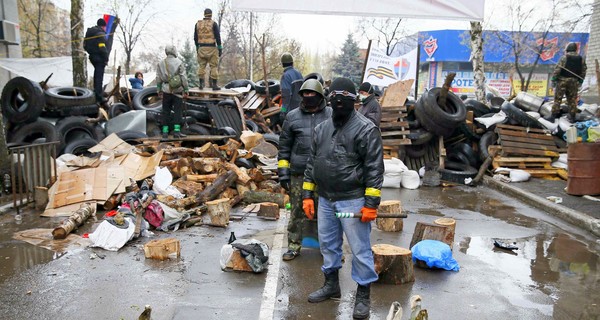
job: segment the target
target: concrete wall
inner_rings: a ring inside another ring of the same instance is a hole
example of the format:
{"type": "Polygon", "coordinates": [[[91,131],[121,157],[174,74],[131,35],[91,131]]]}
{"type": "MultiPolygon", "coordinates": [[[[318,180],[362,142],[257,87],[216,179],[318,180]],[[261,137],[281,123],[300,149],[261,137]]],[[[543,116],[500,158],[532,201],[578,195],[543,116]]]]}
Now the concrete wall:
{"type": "MultiPolygon", "coordinates": [[[[591,20],[590,37],[588,45],[588,50],[587,54],[586,61],[588,68],[587,75],[587,79],[596,74],[595,73],[595,59],[600,60],[600,0],[595,0],[593,4],[593,12],[591,20]]],[[[591,103],[599,103],[600,99],[598,95],[598,89],[597,85],[592,85],[589,91],[583,97],[586,102],[591,103]]]]}
{"type": "MultiPolygon", "coordinates": [[[[7,20],[18,24],[19,22],[17,0],[0,0],[0,20],[7,20]]],[[[0,42],[0,58],[21,58],[22,54],[21,45],[8,45],[0,42]]],[[[12,76],[12,74],[6,70],[0,69],[0,91],[12,76]]]]}

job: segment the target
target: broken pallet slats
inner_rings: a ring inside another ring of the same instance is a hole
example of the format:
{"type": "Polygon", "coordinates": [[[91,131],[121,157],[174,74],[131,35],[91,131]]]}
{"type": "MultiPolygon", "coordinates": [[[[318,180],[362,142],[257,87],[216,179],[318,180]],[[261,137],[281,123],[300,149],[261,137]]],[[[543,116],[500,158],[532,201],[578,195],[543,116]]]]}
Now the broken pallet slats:
{"type": "Polygon", "coordinates": [[[497,125],[496,130],[499,137],[498,141],[501,146],[501,155],[504,156],[520,155],[546,157],[559,157],[558,149],[554,142],[554,138],[541,129],[534,129],[508,125],[497,125]]]}
{"type": "Polygon", "coordinates": [[[551,169],[552,158],[542,157],[495,157],[493,161],[493,168],[503,167],[524,169],[531,168],[546,168],[551,169]]]}

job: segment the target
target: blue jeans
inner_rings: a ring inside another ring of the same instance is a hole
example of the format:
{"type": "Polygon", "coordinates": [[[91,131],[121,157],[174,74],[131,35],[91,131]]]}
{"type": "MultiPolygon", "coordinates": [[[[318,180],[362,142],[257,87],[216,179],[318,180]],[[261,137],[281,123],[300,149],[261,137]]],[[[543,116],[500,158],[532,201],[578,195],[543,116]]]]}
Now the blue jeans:
{"type": "Polygon", "coordinates": [[[364,204],[364,198],[338,201],[330,201],[324,197],[319,197],[318,208],[318,229],[320,248],[324,260],[322,268],[323,273],[328,274],[336,271],[342,267],[342,255],[343,233],[345,233],[352,251],[353,256],[352,263],[352,279],[361,285],[366,285],[377,280],[378,276],[374,269],[374,262],[370,242],[371,223],[362,223],[358,218],[344,218],[340,219],[335,216],[335,212],[350,212],[359,213],[364,204]]]}

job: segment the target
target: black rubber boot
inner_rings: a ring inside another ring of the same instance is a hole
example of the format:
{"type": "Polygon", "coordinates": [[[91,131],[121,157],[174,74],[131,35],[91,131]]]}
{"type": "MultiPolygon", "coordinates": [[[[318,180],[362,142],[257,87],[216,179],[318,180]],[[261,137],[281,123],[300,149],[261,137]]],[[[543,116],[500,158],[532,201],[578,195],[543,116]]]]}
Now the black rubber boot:
{"type": "Polygon", "coordinates": [[[205,84],[203,83],[205,82],[203,78],[200,78],[199,81],[199,88],[200,90],[203,89],[205,84]]]}
{"type": "Polygon", "coordinates": [[[325,282],[323,286],[319,289],[308,296],[308,301],[312,303],[321,302],[331,298],[340,298],[341,296],[339,281],[338,270],[329,274],[325,274],[325,282]]]}
{"type": "Polygon", "coordinates": [[[217,84],[217,79],[210,78],[212,79],[210,79],[211,83],[211,87],[213,91],[216,91],[221,89],[217,84]]]}
{"type": "Polygon", "coordinates": [[[358,285],[356,294],[355,303],[353,314],[353,319],[364,319],[369,317],[370,311],[370,284],[364,286],[358,285]]]}

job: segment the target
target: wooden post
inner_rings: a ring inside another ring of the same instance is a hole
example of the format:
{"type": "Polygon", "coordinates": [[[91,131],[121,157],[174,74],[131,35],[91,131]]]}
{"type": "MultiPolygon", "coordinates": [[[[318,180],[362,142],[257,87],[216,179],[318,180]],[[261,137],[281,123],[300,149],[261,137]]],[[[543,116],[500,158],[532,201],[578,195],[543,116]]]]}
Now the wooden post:
{"type": "Polygon", "coordinates": [[[209,216],[211,220],[211,225],[216,226],[227,227],[229,220],[229,215],[231,207],[230,205],[229,198],[224,198],[205,202],[207,206],[209,216]]]}
{"type": "Polygon", "coordinates": [[[387,244],[377,244],[372,246],[372,249],[374,258],[375,270],[379,276],[378,282],[386,284],[401,284],[415,281],[411,250],[387,244]]]}
{"type": "MultiPolygon", "coordinates": [[[[397,232],[402,231],[403,227],[403,218],[377,218],[376,221],[377,228],[380,230],[390,232],[397,232]]],[[[381,202],[378,209],[378,213],[397,213],[402,212],[401,207],[401,202],[398,200],[389,200],[381,202]]]]}
{"type": "Polygon", "coordinates": [[[442,241],[443,242],[446,236],[446,231],[447,227],[438,225],[419,222],[417,222],[414,231],[413,236],[410,243],[410,249],[417,243],[422,240],[426,240],[426,239],[442,241]]]}
{"type": "Polygon", "coordinates": [[[456,73],[449,73],[446,77],[446,78],[440,92],[440,94],[437,100],[438,105],[444,110],[448,109],[446,108],[446,102],[449,89],[450,91],[452,81],[453,81],[456,75],[456,73]]]}
{"type": "Polygon", "coordinates": [[[70,233],[85,222],[91,216],[96,213],[96,205],[91,203],[83,203],[79,209],[72,213],[72,214],[61,226],[54,229],[52,233],[54,239],[65,239],[68,235],[70,233]]]}
{"type": "Polygon", "coordinates": [[[449,245],[451,250],[452,250],[453,246],[455,231],[456,223],[455,219],[449,218],[439,218],[434,221],[434,224],[446,227],[446,230],[443,242],[449,245]]]}

